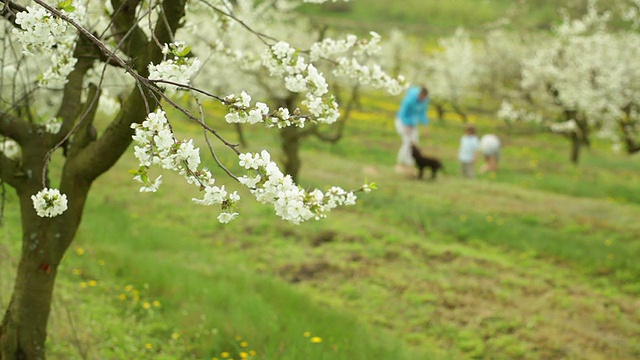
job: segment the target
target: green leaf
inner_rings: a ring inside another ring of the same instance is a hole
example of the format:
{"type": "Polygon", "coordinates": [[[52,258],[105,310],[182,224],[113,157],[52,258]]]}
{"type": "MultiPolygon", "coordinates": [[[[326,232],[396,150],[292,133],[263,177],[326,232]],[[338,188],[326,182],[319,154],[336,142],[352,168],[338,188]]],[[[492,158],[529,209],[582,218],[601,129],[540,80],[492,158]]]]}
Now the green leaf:
{"type": "Polygon", "coordinates": [[[188,55],[191,50],[191,48],[190,46],[186,46],[181,52],[176,52],[175,55],[179,57],[183,57],[187,55],[188,55]]]}
{"type": "Polygon", "coordinates": [[[57,7],[59,10],[63,10],[70,13],[71,12],[75,11],[76,7],[72,5],[72,0],[66,0],[58,2],[57,7]]]}

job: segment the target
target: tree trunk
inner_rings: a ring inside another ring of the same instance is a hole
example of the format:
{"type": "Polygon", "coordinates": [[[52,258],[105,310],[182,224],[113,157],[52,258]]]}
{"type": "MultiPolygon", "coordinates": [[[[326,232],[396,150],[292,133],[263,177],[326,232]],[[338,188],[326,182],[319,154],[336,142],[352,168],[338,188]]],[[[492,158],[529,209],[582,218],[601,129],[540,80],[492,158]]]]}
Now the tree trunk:
{"type": "MultiPolygon", "coordinates": [[[[0,359],[6,360],[21,359],[45,359],[45,353],[46,327],[50,311],[55,278],[57,271],[56,266],[42,262],[33,250],[23,248],[21,260],[19,265],[13,294],[9,305],[0,328],[0,359]]],[[[44,238],[37,238],[23,243],[32,243],[46,241],[44,238]]]]}
{"type": "Polygon", "coordinates": [[[45,359],[45,344],[49,314],[51,310],[51,303],[57,270],[64,254],[75,234],[79,224],[78,207],[83,208],[87,192],[82,187],[73,192],[73,198],[70,199],[69,210],[64,214],[55,218],[41,218],[36,215],[31,200],[31,195],[38,191],[34,189],[27,190],[23,189],[18,191],[22,213],[22,250],[11,301],[0,326],[0,359],[5,360],[23,359],[28,360],[45,359]]]}
{"type": "Polygon", "coordinates": [[[297,183],[299,172],[301,167],[300,150],[300,137],[298,133],[299,129],[293,126],[291,126],[280,129],[281,146],[283,151],[284,160],[283,158],[285,173],[289,174],[297,183]]]}
{"type": "MultiPolygon", "coordinates": [[[[61,191],[69,196],[69,204],[66,212],[56,218],[41,218],[35,214],[30,196],[40,190],[40,184],[34,180],[33,185],[18,190],[22,215],[22,247],[13,294],[0,326],[0,360],[38,360],[45,359],[45,344],[48,319],[50,312],[57,269],[78,228],[90,184],[75,181],[75,186],[72,190],[67,186],[61,186],[61,191]]],[[[63,185],[69,182],[63,180],[63,185]]]]}
{"type": "Polygon", "coordinates": [[[578,164],[579,160],[580,152],[583,141],[577,134],[573,133],[572,133],[570,137],[571,141],[571,148],[570,161],[574,164],[578,164]]]}
{"type": "Polygon", "coordinates": [[[434,103],[437,114],[437,117],[440,122],[441,122],[444,120],[444,116],[445,110],[443,105],[439,103],[434,103]]]}

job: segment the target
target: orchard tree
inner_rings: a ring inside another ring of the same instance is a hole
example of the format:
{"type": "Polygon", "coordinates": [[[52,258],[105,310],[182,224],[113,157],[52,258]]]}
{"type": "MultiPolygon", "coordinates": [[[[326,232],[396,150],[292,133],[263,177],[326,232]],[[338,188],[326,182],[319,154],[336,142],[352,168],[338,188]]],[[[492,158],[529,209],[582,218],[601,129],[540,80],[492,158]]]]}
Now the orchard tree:
{"type": "Polygon", "coordinates": [[[476,52],[468,34],[464,29],[460,28],[450,37],[442,38],[438,40],[439,49],[428,53],[422,44],[397,30],[391,31],[390,40],[385,43],[383,62],[386,67],[404,75],[413,83],[426,86],[429,91],[429,96],[433,105],[438,113],[438,118],[442,120],[447,107],[451,108],[462,117],[464,122],[468,120],[462,102],[475,95],[475,91],[479,80],[479,68],[476,62],[476,52]]]}
{"type": "Polygon", "coordinates": [[[441,120],[443,116],[447,105],[453,109],[462,118],[463,122],[467,122],[468,116],[462,104],[466,100],[477,95],[476,89],[479,81],[479,70],[477,62],[477,54],[469,35],[464,29],[460,28],[452,36],[438,40],[440,51],[432,52],[425,60],[425,70],[429,80],[428,85],[431,98],[441,120]]]}
{"type": "MultiPolygon", "coordinates": [[[[212,171],[201,166],[200,152],[191,139],[177,139],[164,108],[173,107],[186,119],[200,125],[207,135],[225,146],[231,156],[236,157],[243,172],[236,175],[222,165],[219,154],[210,147],[209,152],[221,169],[224,179],[245,185],[259,202],[271,204],[279,217],[296,224],[307,220],[324,218],[333,207],[355,204],[356,194],[334,186],[325,191],[303,189],[278,167],[266,150],[256,153],[242,153],[216,131],[215,119],[206,119],[200,105],[203,99],[217,101],[228,109],[226,122],[260,124],[277,129],[321,123],[334,123],[340,116],[338,106],[325,78],[314,63],[321,59],[334,65],[337,76],[356,78],[363,83],[375,83],[383,80],[379,67],[361,65],[349,55],[364,51],[371,42],[352,37],[335,41],[325,38],[318,42],[297,47],[267,34],[269,27],[260,32],[254,31],[235,15],[244,6],[288,8],[292,2],[278,0],[255,2],[216,0],[205,1],[169,0],[144,2],[136,0],[113,0],[109,3],[62,1],[54,5],[38,0],[27,5],[1,0],[4,23],[2,29],[2,96],[0,104],[0,180],[16,191],[20,208],[22,231],[22,246],[13,293],[0,325],[0,360],[44,359],[47,321],[58,267],[76,234],[91,186],[99,176],[109,170],[131,145],[139,164],[133,179],[141,183],[141,191],[157,191],[162,182],[161,175],[152,175],[156,168],[176,172],[200,191],[202,197],[193,199],[196,204],[219,207],[218,221],[225,223],[237,218],[236,206],[240,200],[238,192],[229,192],[212,171]],[[249,92],[240,90],[243,86],[208,88],[218,77],[232,78],[254,90],[253,81],[282,82],[287,91],[299,95],[300,107],[270,106],[263,102],[253,100],[249,92]],[[233,51],[229,44],[216,44],[215,35],[242,43],[246,37],[259,39],[263,46],[251,48],[260,55],[252,59],[269,72],[258,79],[246,76],[249,69],[231,69],[216,61],[221,52],[233,51]],[[173,100],[177,95],[197,98],[196,106],[186,107],[173,100]],[[247,31],[228,37],[223,36],[225,29],[236,31],[239,26],[247,31]],[[203,40],[216,47],[203,48],[195,43],[203,40]]],[[[369,191],[371,187],[365,184],[358,191],[369,191]]]]}
{"type": "Polygon", "coordinates": [[[531,45],[533,56],[522,59],[522,75],[520,87],[524,95],[510,98],[503,103],[498,115],[507,119],[517,119],[532,110],[535,114],[524,116],[539,122],[569,139],[571,143],[570,161],[578,164],[581,148],[589,145],[594,134],[612,140],[616,147],[623,147],[630,153],[640,150],[638,141],[640,133],[639,117],[640,71],[638,67],[640,36],[634,31],[611,31],[608,27],[612,14],[608,12],[598,12],[595,1],[591,1],[586,14],[581,19],[571,19],[567,15],[549,38],[531,45]]]}
{"type": "MultiPolygon", "coordinates": [[[[294,13],[292,4],[281,2],[276,4],[252,0],[238,0],[234,16],[243,22],[220,23],[219,27],[211,29],[215,32],[199,43],[212,53],[210,63],[216,63],[209,70],[223,68],[228,69],[227,74],[211,73],[200,77],[217,89],[225,89],[238,92],[245,90],[267,101],[268,105],[286,109],[292,114],[305,99],[298,89],[305,87],[303,76],[289,77],[285,83],[269,76],[269,69],[263,66],[260,51],[269,40],[284,39],[296,47],[315,42],[308,51],[296,54],[298,65],[311,64],[308,71],[325,73],[326,83],[316,83],[319,92],[328,86],[334,89],[335,100],[344,106],[334,131],[330,132],[320,128],[319,124],[307,123],[304,127],[293,124],[278,124],[285,172],[297,180],[301,165],[300,148],[305,138],[313,136],[321,140],[334,143],[340,139],[346,122],[362,87],[387,89],[391,94],[399,94],[404,86],[401,75],[396,79],[388,75],[372,61],[380,50],[380,36],[374,32],[369,39],[360,39],[353,34],[335,40],[327,37],[328,28],[315,28],[309,20],[294,13]],[[258,36],[243,36],[247,27],[258,36]]],[[[186,30],[193,29],[193,37],[200,37],[200,25],[195,23],[186,25],[186,30]]],[[[200,48],[193,48],[198,53],[200,48]]]]}
{"type": "Polygon", "coordinates": [[[523,60],[534,55],[530,44],[538,37],[532,33],[520,34],[497,28],[489,31],[481,40],[477,50],[476,63],[478,74],[478,89],[484,98],[495,99],[509,98],[522,96],[524,93],[520,87],[522,79],[522,70],[523,60]]]}

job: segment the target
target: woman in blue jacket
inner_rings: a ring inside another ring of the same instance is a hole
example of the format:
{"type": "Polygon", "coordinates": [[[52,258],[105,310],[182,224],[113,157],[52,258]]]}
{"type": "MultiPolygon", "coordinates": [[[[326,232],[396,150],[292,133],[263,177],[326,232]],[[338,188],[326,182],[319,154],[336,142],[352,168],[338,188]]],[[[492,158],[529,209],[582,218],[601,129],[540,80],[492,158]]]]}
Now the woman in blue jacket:
{"type": "Polygon", "coordinates": [[[426,87],[419,87],[415,86],[408,89],[400,105],[400,107],[396,115],[395,124],[396,129],[401,138],[402,143],[397,156],[397,163],[396,170],[403,171],[411,170],[415,163],[411,153],[411,144],[418,144],[418,124],[423,124],[425,131],[425,137],[427,133],[426,129],[429,121],[427,115],[429,102],[428,91],[426,87]]]}

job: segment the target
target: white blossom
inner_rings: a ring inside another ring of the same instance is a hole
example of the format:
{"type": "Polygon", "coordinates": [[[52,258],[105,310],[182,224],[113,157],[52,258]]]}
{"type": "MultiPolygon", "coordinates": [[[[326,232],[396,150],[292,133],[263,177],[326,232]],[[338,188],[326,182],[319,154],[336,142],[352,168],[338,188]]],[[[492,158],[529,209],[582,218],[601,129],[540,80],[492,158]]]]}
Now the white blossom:
{"type": "Polygon", "coordinates": [[[54,134],[57,134],[60,130],[62,126],[62,119],[54,117],[51,117],[44,123],[46,132],[54,134]]]}
{"type": "Polygon", "coordinates": [[[18,143],[13,140],[9,139],[8,139],[1,142],[0,143],[0,152],[1,152],[8,158],[13,160],[17,160],[20,158],[21,150],[21,149],[18,143]]]}
{"type": "Polygon", "coordinates": [[[61,194],[58,189],[50,189],[46,188],[31,196],[34,208],[36,211],[38,216],[43,217],[54,217],[63,213],[67,208],[67,198],[65,194],[61,194]]]}
{"type": "MultiPolygon", "coordinates": [[[[21,28],[12,30],[23,47],[23,53],[30,56],[37,54],[50,56],[50,66],[39,78],[38,84],[43,87],[54,88],[61,88],[66,82],[67,75],[72,71],[77,59],[73,56],[73,52],[77,38],[77,31],[71,24],[59,17],[55,16],[42,7],[35,7],[27,6],[26,11],[16,13],[16,22],[21,28]]],[[[73,12],[69,12],[64,9],[60,10],[64,15],[82,24],[85,18],[86,8],[79,3],[73,12]]]]}

